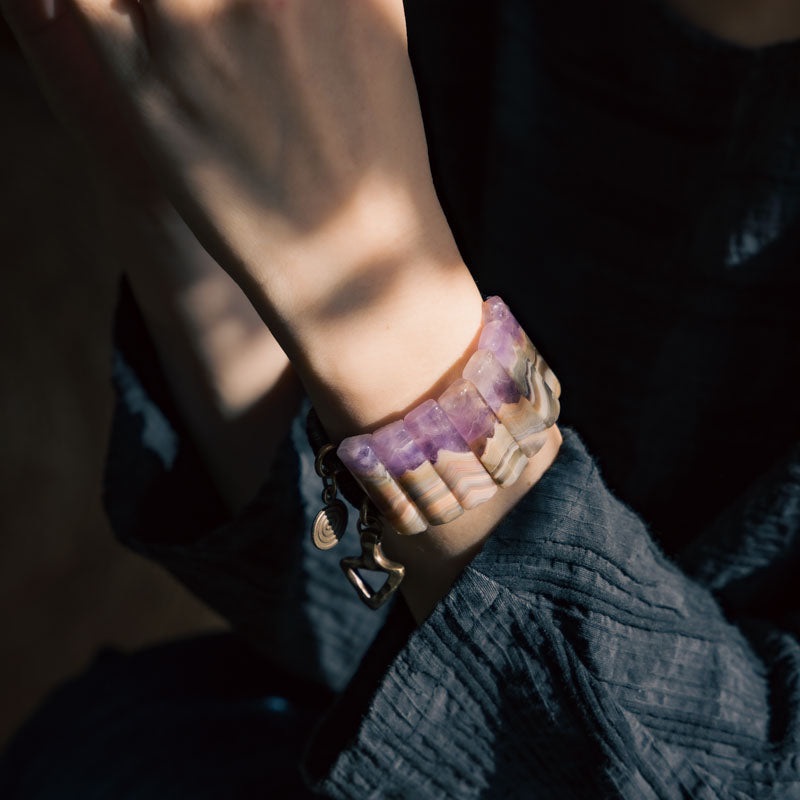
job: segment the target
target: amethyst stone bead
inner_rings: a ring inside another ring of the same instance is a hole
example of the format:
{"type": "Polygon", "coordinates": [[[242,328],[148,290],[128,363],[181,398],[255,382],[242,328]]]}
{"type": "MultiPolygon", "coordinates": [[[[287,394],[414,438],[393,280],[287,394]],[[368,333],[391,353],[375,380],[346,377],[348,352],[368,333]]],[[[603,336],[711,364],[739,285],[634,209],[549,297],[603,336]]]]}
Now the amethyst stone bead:
{"type": "Polygon", "coordinates": [[[512,436],[487,405],[473,384],[467,380],[458,379],[441,396],[438,402],[460,434],[468,444],[495,482],[501,486],[509,486],[515,482],[528,463],[527,459],[512,436]]]}
{"type": "Polygon", "coordinates": [[[440,406],[433,400],[428,400],[407,414],[404,420],[406,428],[464,509],[469,509],[486,501],[496,493],[497,487],[468,445],[440,406]]]}
{"type": "Polygon", "coordinates": [[[517,385],[490,350],[481,349],[474,353],[463,370],[463,377],[474,385],[485,401],[516,441],[524,454],[529,457],[538,452],[546,441],[545,425],[542,419],[525,396],[522,395],[517,385]]]}
{"type": "Polygon", "coordinates": [[[533,403],[533,396],[523,386],[518,377],[518,370],[526,371],[521,365],[514,365],[518,359],[529,362],[530,369],[535,369],[551,392],[557,410],[557,401],[561,393],[560,382],[533,345],[525,332],[511,313],[507,305],[497,295],[484,300],[482,317],[484,326],[479,347],[493,350],[503,365],[514,376],[523,391],[533,403]]]}
{"type": "Polygon", "coordinates": [[[399,420],[384,426],[372,434],[374,449],[381,460],[425,516],[431,524],[442,524],[458,517],[464,512],[462,507],[407,430],[403,421],[399,420]]]}
{"type": "Polygon", "coordinates": [[[425,519],[394,478],[375,452],[371,435],[365,434],[344,439],[337,449],[337,456],[353,475],[381,513],[398,533],[409,535],[419,533],[427,529],[428,525],[425,519]]]}

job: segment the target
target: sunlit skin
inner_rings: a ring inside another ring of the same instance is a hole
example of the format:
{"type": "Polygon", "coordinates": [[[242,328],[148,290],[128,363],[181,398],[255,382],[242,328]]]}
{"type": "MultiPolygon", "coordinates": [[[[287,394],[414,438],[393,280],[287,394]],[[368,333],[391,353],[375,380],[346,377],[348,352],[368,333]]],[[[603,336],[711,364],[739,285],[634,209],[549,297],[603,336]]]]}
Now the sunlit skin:
{"type": "MultiPolygon", "coordinates": [[[[473,345],[480,321],[480,294],[460,256],[433,189],[415,86],[407,56],[402,3],[397,0],[290,0],[146,0],[141,4],[124,0],[3,0],[4,10],[57,113],[88,149],[121,200],[111,211],[116,240],[180,402],[210,466],[232,507],[239,507],[255,486],[290,418],[302,382],[333,439],[374,427],[434,394],[458,373],[473,345]]],[[[458,520],[411,539],[387,536],[386,551],[407,565],[404,594],[417,620],[423,619],[508,510],[531,488],[557,455],[561,434],[554,428],[547,445],[531,462],[518,484],[458,520]]],[[[797,15],[791,2],[743,3],[738,1],[689,4],[684,11],[705,28],[743,43],[759,45],[800,35],[797,15]]]]}

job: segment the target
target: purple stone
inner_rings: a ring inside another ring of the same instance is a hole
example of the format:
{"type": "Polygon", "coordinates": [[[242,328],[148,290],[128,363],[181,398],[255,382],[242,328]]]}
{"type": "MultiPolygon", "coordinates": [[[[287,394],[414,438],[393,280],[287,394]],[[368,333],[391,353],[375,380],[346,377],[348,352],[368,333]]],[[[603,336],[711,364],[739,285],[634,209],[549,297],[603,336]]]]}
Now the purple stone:
{"type": "Polygon", "coordinates": [[[473,383],[490,408],[496,412],[506,403],[516,404],[522,396],[515,382],[509,375],[491,351],[487,350],[477,350],[470,359],[463,370],[462,377],[473,383]]]}
{"type": "Polygon", "coordinates": [[[552,397],[546,405],[550,406],[550,412],[545,415],[551,425],[558,416],[558,405],[557,400],[561,393],[560,383],[555,375],[538,353],[525,332],[511,313],[506,304],[496,295],[484,301],[482,312],[483,326],[478,347],[494,351],[502,365],[512,376],[529,401],[540,406],[539,390],[533,386],[537,381],[531,372],[536,371],[547,386],[552,397]]]}
{"type": "Polygon", "coordinates": [[[344,439],[337,449],[337,455],[347,468],[356,475],[369,474],[381,463],[375,451],[369,434],[363,434],[344,439]]]}
{"type": "Polygon", "coordinates": [[[469,447],[447,416],[442,408],[433,400],[428,400],[408,413],[404,419],[405,427],[420,447],[429,461],[435,465],[439,451],[444,450],[455,452],[471,452],[469,447]]]}
{"type": "Polygon", "coordinates": [[[509,308],[499,296],[491,296],[484,301],[482,308],[482,316],[483,326],[493,321],[510,319],[516,322],[511,313],[509,308]]]}
{"type": "Polygon", "coordinates": [[[504,320],[496,320],[488,323],[483,327],[477,348],[491,350],[506,370],[512,372],[519,357],[518,352],[524,345],[524,335],[521,329],[512,318],[504,320]]]}
{"type": "Polygon", "coordinates": [[[438,402],[462,437],[471,445],[482,442],[494,435],[498,420],[481,397],[474,385],[467,380],[458,379],[441,395],[438,402]]]}
{"type": "Polygon", "coordinates": [[[374,451],[372,436],[365,434],[344,439],[337,449],[338,456],[388,521],[400,534],[409,535],[422,532],[429,525],[374,451]]]}
{"type": "Polygon", "coordinates": [[[381,460],[393,476],[399,479],[406,471],[417,469],[426,459],[425,454],[409,433],[404,424],[403,419],[398,421],[388,424],[375,431],[372,435],[374,449],[381,460]]]}

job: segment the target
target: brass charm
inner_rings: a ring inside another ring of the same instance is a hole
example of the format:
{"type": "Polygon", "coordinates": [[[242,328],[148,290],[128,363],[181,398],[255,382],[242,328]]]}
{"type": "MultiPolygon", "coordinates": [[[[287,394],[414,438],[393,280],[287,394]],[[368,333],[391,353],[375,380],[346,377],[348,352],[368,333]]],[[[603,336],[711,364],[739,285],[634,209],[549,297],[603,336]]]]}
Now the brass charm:
{"type": "Polygon", "coordinates": [[[325,506],[317,513],[313,522],[311,531],[313,544],[320,550],[327,550],[333,548],[339,541],[346,530],[348,514],[345,504],[337,498],[337,488],[335,470],[325,463],[325,458],[335,449],[333,445],[329,444],[322,447],[315,459],[315,471],[323,480],[322,500],[325,506]]]}
{"type": "Polygon", "coordinates": [[[321,550],[327,550],[333,548],[340,540],[346,530],[348,511],[342,500],[337,499],[323,507],[317,514],[312,525],[312,539],[315,546],[321,550]]]}
{"type": "Polygon", "coordinates": [[[379,519],[369,511],[369,501],[365,498],[362,504],[358,526],[362,549],[361,556],[343,558],[340,562],[340,566],[364,603],[370,608],[374,610],[383,605],[394,593],[404,578],[405,567],[387,558],[383,552],[380,543],[381,529],[379,519]],[[361,569],[385,572],[388,578],[379,590],[373,590],[364,580],[359,571],[361,569]]]}
{"type": "MultiPolygon", "coordinates": [[[[382,531],[381,521],[366,495],[362,501],[357,525],[362,551],[360,556],[343,558],[340,562],[340,566],[364,603],[373,610],[382,606],[394,593],[404,578],[406,567],[387,558],[383,552],[380,543],[382,531]],[[379,590],[374,590],[367,584],[359,570],[368,570],[386,573],[387,578],[379,590]]],[[[322,550],[328,550],[336,545],[346,530],[347,522],[347,507],[337,496],[336,467],[325,460],[336,448],[331,444],[326,444],[316,453],[315,470],[323,481],[322,501],[324,506],[315,517],[312,527],[312,539],[315,546],[322,550]]]]}

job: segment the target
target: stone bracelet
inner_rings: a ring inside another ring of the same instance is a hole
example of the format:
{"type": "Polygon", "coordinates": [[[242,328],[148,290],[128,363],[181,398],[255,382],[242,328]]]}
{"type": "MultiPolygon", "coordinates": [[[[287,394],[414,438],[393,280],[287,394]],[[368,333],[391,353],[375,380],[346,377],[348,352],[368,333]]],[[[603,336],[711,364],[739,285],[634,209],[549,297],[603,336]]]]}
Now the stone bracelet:
{"type": "Polygon", "coordinates": [[[500,297],[491,297],[483,303],[483,325],[477,349],[464,368],[462,376],[436,400],[426,400],[402,419],[388,424],[370,434],[348,437],[337,447],[337,455],[389,523],[399,534],[417,534],[431,526],[449,522],[468,510],[490,499],[499,487],[514,484],[530,458],[546,443],[546,429],[554,425],[559,413],[560,384],[500,297]]]}
{"type": "MultiPolygon", "coordinates": [[[[324,459],[333,449],[330,444],[317,449],[317,471],[327,483],[323,496],[326,506],[315,521],[314,538],[316,545],[326,548],[338,540],[343,503],[334,500],[339,463],[351,474],[376,510],[399,535],[419,534],[432,525],[444,524],[492,498],[499,488],[513,485],[529,461],[545,444],[548,430],[559,416],[560,384],[503,301],[495,295],[483,303],[482,327],[477,349],[458,378],[437,400],[428,399],[405,415],[371,433],[345,438],[336,449],[337,466],[325,466],[324,459]]],[[[362,557],[343,559],[342,567],[364,601],[373,608],[380,606],[402,581],[403,567],[388,560],[380,549],[380,524],[367,502],[362,503],[359,527],[362,543],[362,557]],[[375,569],[388,573],[387,584],[376,593],[363,582],[358,569],[375,569]]]]}

